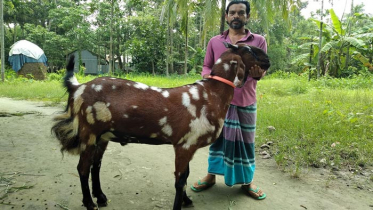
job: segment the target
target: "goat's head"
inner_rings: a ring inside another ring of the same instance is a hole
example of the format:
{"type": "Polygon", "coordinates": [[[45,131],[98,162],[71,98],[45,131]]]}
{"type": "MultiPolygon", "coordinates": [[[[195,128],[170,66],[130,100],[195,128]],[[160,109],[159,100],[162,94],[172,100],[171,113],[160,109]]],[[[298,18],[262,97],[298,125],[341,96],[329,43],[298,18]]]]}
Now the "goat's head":
{"type": "Polygon", "coordinates": [[[237,87],[241,87],[244,85],[245,73],[245,65],[242,60],[241,56],[238,55],[234,53],[227,51],[225,51],[215,63],[213,67],[212,68],[211,76],[217,76],[222,77],[228,80],[233,81],[233,84],[237,87]]]}
{"type": "Polygon", "coordinates": [[[268,70],[270,66],[270,63],[268,55],[260,48],[243,44],[234,45],[224,42],[224,45],[230,50],[227,50],[238,55],[242,58],[242,60],[246,67],[245,72],[245,79],[247,75],[250,75],[250,69],[255,65],[259,66],[260,67],[264,70],[268,70]]]}

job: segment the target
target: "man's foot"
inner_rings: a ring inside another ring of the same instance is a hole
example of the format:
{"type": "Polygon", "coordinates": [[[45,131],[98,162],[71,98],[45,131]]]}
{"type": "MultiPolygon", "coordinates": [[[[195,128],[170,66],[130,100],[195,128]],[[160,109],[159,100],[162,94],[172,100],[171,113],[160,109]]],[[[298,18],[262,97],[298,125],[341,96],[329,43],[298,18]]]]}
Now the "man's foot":
{"type": "Polygon", "coordinates": [[[199,180],[192,185],[191,184],[191,189],[195,192],[200,192],[209,188],[215,184],[215,176],[208,175],[201,180],[199,180]]]}
{"type": "Polygon", "coordinates": [[[245,192],[248,195],[253,198],[258,200],[262,200],[266,198],[266,195],[260,188],[253,184],[249,184],[251,185],[242,185],[241,187],[245,192]]]}

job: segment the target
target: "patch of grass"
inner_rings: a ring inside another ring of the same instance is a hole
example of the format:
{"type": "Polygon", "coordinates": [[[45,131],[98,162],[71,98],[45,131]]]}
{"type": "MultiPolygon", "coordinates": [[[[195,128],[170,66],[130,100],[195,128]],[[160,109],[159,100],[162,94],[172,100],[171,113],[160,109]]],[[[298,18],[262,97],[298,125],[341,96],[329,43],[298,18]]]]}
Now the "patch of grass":
{"type": "Polygon", "coordinates": [[[336,79],[323,81],[324,86],[320,88],[320,81],[313,81],[309,82],[300,76],[299,78],[278,79],[274,78],[264,79],[258,83],[258,101],[257,144],[260,145],[268,141],[275,142],[274,154],[276,162],[284,169],[290,172],[293,176],[298,177],[301,168],[308,167],[330,167],[343,168],[348,166],[359,167],[373,166],[373,92],[370,88],[366,88],[366,84],[370,82],[369,87],[373,87],[373,81],[368,77],[366,82],[361,82],[362,88],[355,86],[357,82],[352,78],[349,85],[347,81],[340,82],[340,85],[335,85],[336,79]],[[273,133],[267,130],[267,126],[274,126],[277,130],[273,133]]]}
{"type": "MultiPolygon", "coordinates": [[[[9,73],[5,82],[0,82],[0,97],[8,97],[12,98],[30,100],[45,101],[49,105],[58,104],[67,100],[67,95],[65,89],[63,88],[62,81],[64,75],[55,73],[48,74],[48,79],[44,81],[40,81],[18,77],[12,73],[9,73]]],[[[127,74],[120,77],[121,78],[139,82],[152,86],[166,88],[180,86],[193,83],[201,78],[199,75],[195,76],[173,75],[169,77],[161,76],[127,74]]],[[[84,83],[92,80],[98,76],[89,75],[85,76],[81,75],[76,75],[79,82],[84,83]]],[[[108,75],[99,75],[103,77],[108,75]]]]}

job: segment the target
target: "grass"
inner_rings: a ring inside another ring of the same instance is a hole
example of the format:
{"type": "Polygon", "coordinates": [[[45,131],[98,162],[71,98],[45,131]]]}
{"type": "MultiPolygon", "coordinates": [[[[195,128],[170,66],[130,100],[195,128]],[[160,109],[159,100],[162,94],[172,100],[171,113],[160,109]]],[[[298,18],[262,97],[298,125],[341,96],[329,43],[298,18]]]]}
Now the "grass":
{"type": "MultiPolygon", "coordinates": [[[[258,100],[257,146],[272,140],[274,144],[270,151],[279,166],[285,170],[290,172],[292,176],[299,177],[303,169],[309,167],[320,167],[338,169],[348,169],[357,173],[361,170],[373,166],[373,79],[372,75],[357,76],[349,79],[340,79],[324,78],[312,81],[308,81],[306,76],[290,75],[283,74],[279,76],[269,76],[258,82],[257,96],[258,100]],[[273,125],[276,130],[272,132],[266,128],[273,125]]],[[[20,99],[37,100],[55,103],[64,102],[67,97],[61,83],[62,75],[50,73],[47,81],[38,81],[20,78],[8,74],[5,83],[0,82],[0,96],[20,99]]],[[[175,76],[170,77],[128,74],[121,77],[158,87],[174,87],[195,82],[200,76],[175,76]]],[[[78,76],[78,81],[82,83],[93,79],[93,76],[78,76]]]]}
{"type": "Polygon", "coordinates": [[[280,79],[272,78],[261,81],[258,86],[258,101],[257,144],[262,144],[272,140],[275,144],[273,151],[277,164],[297,178],[303,167],[327,167],[339,169],[344,168],[363,169],[373,164],[373,90],[364,86],[368,82],[373,88],[373,81],[371,77],[365,78],[363,88],[357,87],[356,79],[342,82],[333,80],[327,81],[314,81],[308,82],[307,78],[297,77],[296,78],[280,79]],[[271,132],[266,128],[271,125],[276,128],[275,132],[271,132]],[[340,85],[330,84],[328,83],[340,83],[340,85]]]}

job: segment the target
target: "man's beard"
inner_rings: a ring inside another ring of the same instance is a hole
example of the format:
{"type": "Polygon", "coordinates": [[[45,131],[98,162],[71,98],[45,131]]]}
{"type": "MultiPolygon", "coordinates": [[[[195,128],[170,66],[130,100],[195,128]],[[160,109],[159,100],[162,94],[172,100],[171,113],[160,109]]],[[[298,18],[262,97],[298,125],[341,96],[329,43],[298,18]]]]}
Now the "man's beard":
{"type": "Polygon", "coordinates": [[[238,19],[234,19],[236,20],[232,20],[229,24],[227,21],[227,24],[233,29],[239,29],[245,26],[243,25],[246,25],[246,21],[245,23],[238,19]],[[234,25],[233,22],[236,22],[234,25]]]}

